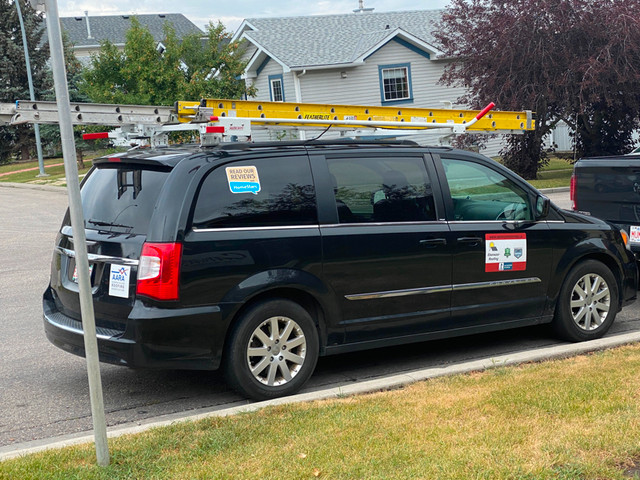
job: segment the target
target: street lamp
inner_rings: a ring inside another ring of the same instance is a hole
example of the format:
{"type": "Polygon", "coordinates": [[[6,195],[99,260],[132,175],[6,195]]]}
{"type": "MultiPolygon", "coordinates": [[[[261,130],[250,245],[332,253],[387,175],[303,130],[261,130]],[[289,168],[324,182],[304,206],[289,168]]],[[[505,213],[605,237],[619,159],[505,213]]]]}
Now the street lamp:
{"type": "MultiPolygon", "coordinates": [[[[23,45],[24,51],[30,97],[30,101],[35,101],[35,97],[33,83],[31,68],[26,35],[20,4],[20,0],[15,0],[15,3],[21,28],[23,45]]],[[[39,173],[38,177],[45,177],[50,175],[45,173],[43,159],[39,125],[38,123],[34,123],[34,128],[39,168],[39,173]]]]}
{"type": "Polygon", "coordinates": [[[74,241],[74,249],[78,274],[81,315],[88,375],[89,392],[94,429],[94,435],[98,466],[108,466],[110,461],[109,456],[106,425],[95,321],[91,288],[84,219],[79,183],[75,144],[66,74],[62,37],[58,11],[57,0],[29,0],[33,8],[45,12],[51,57],[51,65],[54,81],[67,185],[67,191],[69,199],[69,211],[74,241]]]}

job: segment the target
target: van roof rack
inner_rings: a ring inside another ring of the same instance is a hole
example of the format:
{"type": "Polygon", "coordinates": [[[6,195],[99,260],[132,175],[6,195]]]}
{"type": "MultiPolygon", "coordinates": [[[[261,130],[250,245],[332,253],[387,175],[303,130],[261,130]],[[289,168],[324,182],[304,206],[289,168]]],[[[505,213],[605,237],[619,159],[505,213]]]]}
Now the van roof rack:
{"type": "MultiPolygon", "coordinates": [[[[468,133],[521,133],[536,128],[532,111],[493,111],[493,102],[482,110],[411,108],[280,102],[261,102],[245,100],[204,99],[199,102],[176,101],[174,107],[71,103],[72,122],[76,125],[101,125],[118,127],[113,131],[85,134],[84,139],[110,138],[122,141],[144,141],[154,147],[168,145],[170,132],[198,131],[202,146],[216,146],[222,143],[235,143],[239,140],[252,141],[252,129],[293,129],[299,131],[303,142],[322,141],[305,139],[307,131],[322,131],[330,128],[340,130],[341,134],[356,138],[354,143],[365,144],[392,144],[390,139],[370,140],[357,138],[365,136],[395,137],[422,133],[426,130],[435,129],[449,135],[468,133]]],[[[58,123],[57,103],[19,100],[14,103],[0,104],[0,124],[18,125],[28,123],[58,123]]]]}

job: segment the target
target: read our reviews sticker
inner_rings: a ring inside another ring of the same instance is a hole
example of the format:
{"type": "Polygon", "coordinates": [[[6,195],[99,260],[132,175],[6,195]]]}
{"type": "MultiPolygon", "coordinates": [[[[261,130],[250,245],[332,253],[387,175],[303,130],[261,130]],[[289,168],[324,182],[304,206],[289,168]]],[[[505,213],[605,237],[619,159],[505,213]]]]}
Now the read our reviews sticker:
{"type": "Polygon", "coordinates": [[[508,233],[506,234],[485,234],[485,272],[512,271],[526,271],[527,251],[526,233],[508,233]]]}
{"type": "Polygon", "coordinates": [[[235,194],[247,193],[258,194],[261,189],[257,168],[254,166],[236,166],[225,168],[230,191],[235,194]]]}

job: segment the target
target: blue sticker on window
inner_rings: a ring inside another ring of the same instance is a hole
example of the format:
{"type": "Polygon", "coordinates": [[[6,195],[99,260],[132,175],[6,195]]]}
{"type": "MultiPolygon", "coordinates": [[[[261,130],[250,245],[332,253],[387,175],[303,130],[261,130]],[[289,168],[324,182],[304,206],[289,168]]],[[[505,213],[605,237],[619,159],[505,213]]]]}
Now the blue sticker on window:
{"type": "Polygon", "coordinates": [[[226,173],[230,190],[233,194],[250,193],[257,195],[261,188],[257,168],[254,166],[236,166],[232,167],[226,167],[226,173]]]}

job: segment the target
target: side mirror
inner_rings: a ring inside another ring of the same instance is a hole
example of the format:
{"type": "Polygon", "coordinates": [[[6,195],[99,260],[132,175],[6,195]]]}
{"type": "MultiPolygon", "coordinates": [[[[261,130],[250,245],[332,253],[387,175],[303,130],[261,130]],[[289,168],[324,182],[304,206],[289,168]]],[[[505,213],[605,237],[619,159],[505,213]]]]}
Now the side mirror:
{"type": "Polygon", "coordinates": [[[541,194],[537,196],[536,202],[536,206],[535,211],[537,220],[543,219],[547,217],[549,212],[550,204],[550,199],[545,196],[541,194]]]}

